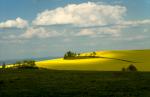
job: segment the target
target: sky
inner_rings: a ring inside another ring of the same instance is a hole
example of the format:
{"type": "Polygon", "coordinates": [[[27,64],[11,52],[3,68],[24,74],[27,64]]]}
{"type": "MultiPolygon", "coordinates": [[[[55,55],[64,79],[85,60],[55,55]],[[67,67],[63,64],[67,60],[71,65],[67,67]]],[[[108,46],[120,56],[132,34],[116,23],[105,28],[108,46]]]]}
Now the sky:
{"type": "Polygon", "coordinates": [[[109,50],[132,49],[149,49],[150,47],[150,0],[0,0],[0,60],[6,60],[28,58],[32,58],[53,56],[54,57],[59,56],[63,56],[64,53],[69,50],[76,52],[84,52],[102,50],[109,50]]]}

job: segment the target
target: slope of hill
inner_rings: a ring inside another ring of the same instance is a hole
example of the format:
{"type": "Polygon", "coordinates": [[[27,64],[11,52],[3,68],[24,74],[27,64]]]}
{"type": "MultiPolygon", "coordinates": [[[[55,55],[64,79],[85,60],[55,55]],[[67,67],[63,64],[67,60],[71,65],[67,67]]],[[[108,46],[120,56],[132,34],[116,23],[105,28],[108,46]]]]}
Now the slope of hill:
{"type": "MultiPolygon", "coordinates": [[[[134,64],[140,72],[141,71],[150,71],[150,59],[149,54],[150,56],[150,50],[118,50],[114,51],[96,51],[96,56],[98,56],[101,58],[95,58],[83,59],[69,60],[65,60],[62,58],[50,60],[47,60],[36,62],[37,66],[40,67],[51,69],[64,70],[85,70],[107,71],[120,71],[124,66],[125,68],[127,67],[131,64],[134,64]]],[[[90,53],[90,52],[88,53],[82,53],[81,56],[89,55],[90,53]]]]}
{"type": "Polygon", "coordinates": [[[110,72],[94,71],[73,71],[57,70],[37,69],[9,69],[1,70],[0,68],[0,97],[150,97],[150,85],[148,85],[150,80],[150,72],[120,72],[114,71],[110,72]]]}

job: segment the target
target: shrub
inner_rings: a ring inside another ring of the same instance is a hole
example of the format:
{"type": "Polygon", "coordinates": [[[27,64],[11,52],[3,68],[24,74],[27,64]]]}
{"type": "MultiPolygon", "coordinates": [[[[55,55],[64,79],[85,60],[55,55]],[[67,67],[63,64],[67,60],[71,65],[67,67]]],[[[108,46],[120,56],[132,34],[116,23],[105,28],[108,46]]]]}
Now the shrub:
{"type": "Polygon", "coordinates": [[[126,67],[125,69],[123,66],[122,71],[126,71],[126,67]]]}
{"type": "Polygon", "coordinates": [[[34,60],[25,60],[23,61],[19,61],[15,63],[18,64],[14,67],[21,68],[37,68],[34,60]]]}
{"type": "Polygon", "coordinates": [[[2,69],[5,69],[6,68],[6,64],[4,63],[3,62],[2,69]]]}
{"type": "Polygon", "coordinates": [[[137,68],[132,64],[128,66],[127,71],[137,71],[137,68]]]}
{"type": "Polygon", "coordinates": [[[92,56],[96,56],[96,52],[92,52],[92,56]]]}
{"type": "Polygon", "coordinates": [[[66,53],[65,52],[64,59],[70,58],[73,58],[77,56],[77,54],[73,52],[69,51],[66,53]]]}

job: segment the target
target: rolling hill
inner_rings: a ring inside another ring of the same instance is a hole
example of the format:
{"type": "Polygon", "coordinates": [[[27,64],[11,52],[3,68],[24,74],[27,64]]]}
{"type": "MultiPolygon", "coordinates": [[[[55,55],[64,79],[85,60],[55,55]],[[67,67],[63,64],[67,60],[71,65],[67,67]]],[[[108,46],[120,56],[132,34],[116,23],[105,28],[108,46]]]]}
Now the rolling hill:
{"type": "MultiPolygon", "coordinates": [[[[36,62],[37,66],[49,69],[66,70],[82,70],[99,71],[119,71],[123,68],[125,67],[126,68],[131,64],[135,65],[139,72],[140,71],[150,71],[150,49],[147,49],[143,50],[123,50],[105,51],[96,51],[96,56],[100,57],[98,58],[80,59],[70,60],[66,60],[62,58],[55,59],[51,60],[47,60],[36,62]]],[[[87,56],[92,53],[90,52],[86,53],[83,53],[79,56],[87,56]]]]}

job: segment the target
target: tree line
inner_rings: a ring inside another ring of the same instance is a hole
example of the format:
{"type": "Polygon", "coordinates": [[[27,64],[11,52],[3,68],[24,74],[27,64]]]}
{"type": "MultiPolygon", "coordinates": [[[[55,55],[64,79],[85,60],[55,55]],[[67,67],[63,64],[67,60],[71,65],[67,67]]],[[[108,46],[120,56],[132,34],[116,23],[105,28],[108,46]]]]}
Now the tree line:
{"type": "Polygon", "coordinates": [[[89,58],[93,58],[97,57],[96,54],[96,52],[95,51],[91,53],[88,55],[84,55],[84,56],[79,53],[74,52],[70,51],[66,52],[64,55],[64,59],[76,59],[89,58]]]}
{"type": "MultiPolygon", "coordinates": [[[[37,68],[34,60],[24,60],[22,61],[17,61],[16,64],[15,62],[11,68],[37,68]]],[[[6,66],[5,62],[3,62],[2,67],[2,69],[5,69],[7,65],[6,66]]]]}

